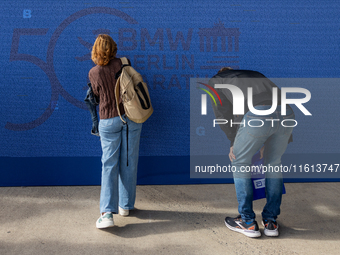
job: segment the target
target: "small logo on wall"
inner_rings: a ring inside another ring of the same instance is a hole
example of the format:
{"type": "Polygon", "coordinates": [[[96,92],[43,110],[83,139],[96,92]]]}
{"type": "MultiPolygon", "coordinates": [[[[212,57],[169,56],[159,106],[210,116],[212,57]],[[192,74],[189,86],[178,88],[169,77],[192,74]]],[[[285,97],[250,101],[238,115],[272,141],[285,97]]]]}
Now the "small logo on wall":
{"type": "Polygon", "coordinates": [[[223,67],[228,66],[237,69],[239,68],[239,56],[234,54],[239,52],[239,37],[240,33],[238,28],[226,28],[224,24],[220,21],[214,24],[213,28],[200,28],[198,34],[199,36],[200,52],[209,52],[213,53],[212,58],[206,62],[206,65],[200,66],[200,69],[213,69],[217,70],[223,67]]]}
{"type": "Polygon", "coordinates": [[[205,128],[202,126],[200,126],[196,128],[196,134],[199,136],[205,136],[205,128]]]}
{"type": "Polygon", "coordinates": [[[23,10],[23,18],[31,18],[31,10],[27,9],[23,10]]]}

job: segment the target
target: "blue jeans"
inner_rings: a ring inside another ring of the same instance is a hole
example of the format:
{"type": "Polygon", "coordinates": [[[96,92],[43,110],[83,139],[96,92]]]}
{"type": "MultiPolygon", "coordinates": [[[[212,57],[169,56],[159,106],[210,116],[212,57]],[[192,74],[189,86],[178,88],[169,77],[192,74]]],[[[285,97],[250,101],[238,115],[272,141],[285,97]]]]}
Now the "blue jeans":
{"type": "Polygon", "coordinates": [[[121,121],[120,116],[108,119],[101,119],[99,123],[99,131],[101,139],[102,155],[102,176],[101,183],[100,206],[100,213],[109,212],[118,213],[118,205],[124,209],[133,209],[134,207],[136,192],[137,170],[139,154],[139,146],[142,124],[135,123],[127,118],[123,115],[128,125],[128,149],[127,146],[127,130],[126,125],[121,121]],[[127,155],[128,157],[128,167],[127,164],[127,155]]]}
{"type": "MultiPolygon", "coordinates": [[[[246,166],[251,166],[251,161],[254,154],[265,144],[264,157],[264,165],[270,167],[281,166],[281,158],[287,148],[288,142],[294,127],[285,127],[280,123],[286,119],[291,119],[295,120],[295,116],[291,108],[287,105],[287,111],[285,116],[281,116],[281,109],[279,105],[275,112],[266,116],[258,116],[248,111],[241,122],[245,121],[245,125],[241,125],[241,123],[234,142],[233,151],[236,158],[231,164],[237,168],[234,174],[234,180],[237,198],[239,204],[238,209],[243,220],[247,222],[253,222],[256,216],[253,210],[252,201],[253,203],[253,188],[250,172],[242,172],[246,166]],[[275,119],[280,121],[273,121],[275,119]]],[[[280,213],[280,208],[282,196],[282,187],[283,183],[282,174],[279,170],[279,172],[267,172],[265,182],[267,203],[263,209],[262,218],[266,219],[275,220],[280,213]]],[[[259,110],[266,110],[272,106],[262,105],[254,107],[259,110]]],[[[294,126],[296,122],[287,120],[282,123],[286,126],[294,126]]]]}

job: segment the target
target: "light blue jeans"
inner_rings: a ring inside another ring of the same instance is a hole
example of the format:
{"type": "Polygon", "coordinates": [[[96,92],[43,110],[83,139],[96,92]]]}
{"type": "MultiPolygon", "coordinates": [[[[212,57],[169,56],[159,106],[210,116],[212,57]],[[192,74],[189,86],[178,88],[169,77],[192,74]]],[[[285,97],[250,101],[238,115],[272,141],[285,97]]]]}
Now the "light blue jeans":
{"type": "MultiPolygon", "coordinates": [[[[239,204],[238,209],[243,221],[250,222],[254,221],[256,216],[253,210],[253,188],[250,172],[242,172],[246,166],[251,166],[251,161],[254,154],[265,144],[264,157],[264,165],[270,167],[281,166],[281,158],[287,147],[288,143],[293,127],[283,127],[282,122],[286,126],[293,126],[297,123],[293,121],[289,121],[289,119],[295,120],[295,116],[291,108],[287,105],[287,111],[285,116],[281,116],[281,109],[279,105],[277,109],[273,114],[265,116],[259,116],[249,112],[245,115],[242,121],[245,121],[245,125],[241,125],[237,133],[234,143],[233,152],[236,158],[231,164],[237,168],[234,174],[234,180],[237,198],[239,204]],[[264,123],[262,127],[262,122],[264,123]]],[[[275,220],[280,213],[280,208],[282,196],[282,189],[283,181],[281,171],[275,172],[266,172],[266,178],[265,182],[267,202],[262,213],[262,218],[266,219],[275,220]]],[[[272,106],[262,105],[254,107],[259,110],[266,110],[272,106]]]]}
{"type": "Polygon", "coordinates": [[[101,141],[102,153],[102,174],[101,183],[100,206],[100,213],[107,212],[118,213],[118,205],[124,209],[133,209],[134,207],[136,192],[137,170],[139,154],[139,146],[142,124],[135,123],[127,118],[123,114],[123,118],[128,122],[128,145],[127,142],[127,126],[121,121],[120,116],[108,119],[101,119],[99,123],[99,130],[101,141]],[[127,164],[127,154],[128,156],[128,167],[127,164]]]}

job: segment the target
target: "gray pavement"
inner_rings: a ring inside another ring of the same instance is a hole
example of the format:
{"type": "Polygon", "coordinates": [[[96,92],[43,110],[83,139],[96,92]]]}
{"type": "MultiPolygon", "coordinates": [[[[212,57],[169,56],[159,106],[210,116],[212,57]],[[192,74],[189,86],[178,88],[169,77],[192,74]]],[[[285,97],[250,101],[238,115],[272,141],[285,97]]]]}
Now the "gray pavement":
{"type": "MultiPolygon", "coordinates": [[[[129,217],[114,215],[115,227],[105,230],[96,229],[95,222],[99,216],[99,186],[47,187],[0,187],[0,254],[96,254],[262,254],[339,254],[340,238],[340,183],[295,183],[286,185],[287,194],[284,195],[279,219],[280,227],[280,237],[270,238],[263,235],[257,239],[252,239],[228,229],[224,224],[224,217],[237,215],[237,202],[233,184],[205,185],[137,186],[136,210],[132,211],[129,217]]],[[[254,201],[254,208],[259,223],[261,219],[260,214],[265,202],[264,200],[254,201]]]]}

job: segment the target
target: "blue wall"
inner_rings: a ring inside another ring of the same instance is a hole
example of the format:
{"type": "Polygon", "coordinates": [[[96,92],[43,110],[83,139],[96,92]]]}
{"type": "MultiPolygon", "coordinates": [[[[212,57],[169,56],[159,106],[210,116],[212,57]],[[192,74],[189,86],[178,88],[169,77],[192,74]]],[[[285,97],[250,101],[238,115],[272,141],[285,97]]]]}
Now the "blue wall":
{"type": "MultiPolygon", "coordinates": [[[[118,56],[127,56],[149,85],[155,112],[143,126],[140,151],[139,184],[219,183],[232,181],[220,179],[214,180],[190,179],[189,167],[190,141],[190,77],[212,77],[220,67],[227,65],[237,68],[256,70],[271,78],[339,78],[340,62],[340,47],[339,25],[340,9],[338,1],[318,1],[314,0],[288,1],[130,1],[126,2],[108,1],[19,1],[3,1],[0,12],[1,30],[0,85],[1,89],[0,126],[0,186],[41,185],[96,185],[100,183],[101,151],[99,139],[90,134],[91,125],[90,116],[83,101],[88,80],[87,75],[93,64],[90,58],[90,50],[98,33],[109,33],[118,44],[118,56]],[[228,34],[225,44],[220,38],[215,42],[210,42],[201,35],[211,36],[216,32],[228,34]]],[[[300,154],[305,160],[318,158],[321,163],[337,163],[340,154],[338,128],[339,124],[339,88],[322,84],[318,87],[308,88],[308,84],[301,87],[311,89],[312,99],[309,105],[314,110],[312,117],[294,130],[295,140],[286,154],[300,154]]]]}

